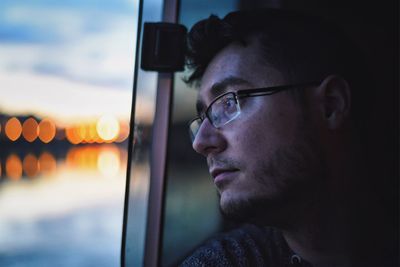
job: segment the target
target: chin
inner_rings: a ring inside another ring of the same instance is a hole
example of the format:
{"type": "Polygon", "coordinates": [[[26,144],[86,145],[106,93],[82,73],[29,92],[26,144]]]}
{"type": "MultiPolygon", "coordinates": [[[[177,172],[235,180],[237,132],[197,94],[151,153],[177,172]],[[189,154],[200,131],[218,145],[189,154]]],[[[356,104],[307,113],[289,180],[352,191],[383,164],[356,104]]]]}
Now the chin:
{"type": "Polygon", "coordinates": [[[282,212],[284,209],[281,202],[279,201],[268,198],[265,196],[242,196],[240,197],[238,192],[222,192],[220,202],[220,207],[221,211],[226,218],[234,221],[241,222],[245,222],[257,224],[262,225],[273,226],[277,226],[282,225],[284,220],[282,212]]]}
{"type": "Polygon", "coordinates": [[[250,201],[248,197],[239,196],[240,194],[236,192],[222,192],[220,200],[220,209],[224,216],[231,220],[242,222],[250,222],[254,220],[255,213],[259,213],[254,208],[253,201],[250,201]]]}

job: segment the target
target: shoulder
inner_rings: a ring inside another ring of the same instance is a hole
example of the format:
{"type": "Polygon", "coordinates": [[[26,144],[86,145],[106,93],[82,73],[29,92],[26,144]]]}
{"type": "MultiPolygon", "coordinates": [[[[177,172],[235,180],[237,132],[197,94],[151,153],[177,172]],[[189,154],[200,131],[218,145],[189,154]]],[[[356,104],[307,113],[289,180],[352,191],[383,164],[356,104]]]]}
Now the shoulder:
{"type": "Polygon", "coordinates": [[[288,252],[287,246],[280,232],[276,229],[264,227],[259,227],[252,225],[246,225],[227,233],[221,234],[215,238],[209,241],[199,248],[188,258],[180,265],[185,267],[190,266],[278,266],[281,260],[288,252]]]}

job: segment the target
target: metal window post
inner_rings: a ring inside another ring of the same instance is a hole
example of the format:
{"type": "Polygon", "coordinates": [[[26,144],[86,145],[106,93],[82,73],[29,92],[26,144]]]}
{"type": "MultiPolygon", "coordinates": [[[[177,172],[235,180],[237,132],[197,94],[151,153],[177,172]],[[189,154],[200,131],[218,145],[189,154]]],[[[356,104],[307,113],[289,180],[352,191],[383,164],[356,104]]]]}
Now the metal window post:
{"type": "MultiPolygon", "coordinates": [[[[153,128],[151,164],[150,187],[147,225],[144,264],[147,267],[159,266],[160,262],[160,255],[162,244],[163,205],[164,197],[167,159],[168,132],[171,115],[171,109],[173,94],[173,73],[158,73],[158,84],[156,100],[156,108],[154,124],[153,128]]],[[[167,22],[176,23],[177,21],[179,0],[165,0],[163,10],[163,22],[167,22]]]]}

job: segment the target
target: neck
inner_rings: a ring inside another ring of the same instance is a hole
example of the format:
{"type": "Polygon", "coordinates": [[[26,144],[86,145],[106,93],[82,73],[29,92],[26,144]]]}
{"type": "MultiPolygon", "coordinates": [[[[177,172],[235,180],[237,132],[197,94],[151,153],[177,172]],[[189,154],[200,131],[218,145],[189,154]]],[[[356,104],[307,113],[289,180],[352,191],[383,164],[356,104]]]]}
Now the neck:
{"type": "Polygon", "coordinates": [[[360,198],[360,191],[356,181],[361,177],[359,157],[354,153],[333,153],[333,155],[341,155],[341,157],[331,158],[327,162],[335,162],[335,166],[327,166],[327,177],[322,178],[326,181],[315,197],[302,207],[302,212],[294,219],[292,224],[282,230],[285,238],[290,248],[306,260],[313,264],[314,267],[325,266],[354,266],[354,253],[358,246],[356,246],[358,233],[356,229],[363,222],[355,215],[359,210],[359,200],[364,198],[360,198]]]}
{"type": "Polygon", "coordinates": [[[322,210],[318,209],[309,210],[307,213],[303,213],[304,216],[297,221],[295,226],[291,228],[283,229],[283,235],[289,246],[294,252],[309,262],[313,264],[314,267],[325,266],[350,266],[350,257],[348,248],[345,247],[348,242],[346,233],[347,231],[343,216],[338,211],[331,207],[329,210],[327,209],[322,210]]]}

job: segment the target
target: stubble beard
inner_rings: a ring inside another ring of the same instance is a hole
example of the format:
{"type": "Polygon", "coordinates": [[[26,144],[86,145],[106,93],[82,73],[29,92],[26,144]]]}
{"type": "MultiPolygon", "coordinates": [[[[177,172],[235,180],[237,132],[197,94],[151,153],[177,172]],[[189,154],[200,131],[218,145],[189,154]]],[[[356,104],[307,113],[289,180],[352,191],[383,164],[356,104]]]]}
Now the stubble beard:
{"type": "Polygon", "coordinates": [[[325,176],[325,166],[320,147],[315,143],[310,132],[299,128],[297,137],[293,143],[284,147],[278,148],[273,154],[272,158],[262,164],[260,175],[254,175],[251,179],[256,179],[262,189],[272,186],[277,190],[272,194],[258,195],[254,197],[245,199],[238,199],[234,198],[224,204],[221,208],[222,213],[229,219],[240,222],[250,222],[265,225],[283,228],[292,223],[293,218],[302,206],[311,204],[317,199],[318,189],[320,188],[325,176]]]}

